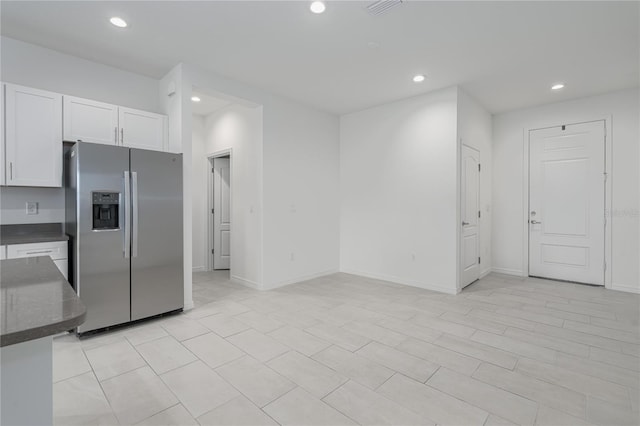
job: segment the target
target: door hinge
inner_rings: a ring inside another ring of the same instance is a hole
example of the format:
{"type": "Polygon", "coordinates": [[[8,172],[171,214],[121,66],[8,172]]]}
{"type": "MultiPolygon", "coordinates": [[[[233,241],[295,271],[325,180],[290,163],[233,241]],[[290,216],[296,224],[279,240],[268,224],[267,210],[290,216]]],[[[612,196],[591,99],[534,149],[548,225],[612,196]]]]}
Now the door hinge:
{"type": "Polygon", "coordinates": [[[213,167],[211,170],[211,173],[214,173],[215,169],[213,167]]]}
{"type": "Polygon", "coordinates": [[[481,212],[479,209],[478,214],[478,218],[481,218],[481,212]]]}
{"type": "Polygon", "coordinates": [[[604,178],[604,182],[606,183],[608,178],[608,173],[606,172],[603,173],[604,178]]]}
{"type": "Polygon", "coordinates": [[[214,254],[214,249],[213,250],[212,248],[211,253],[214,254]]]}
{"type": "Polygon", "coordinates": [[[481,169],[481,165],[479,162],[478,166],[478,170],[480,173],[481,169]]]}
{"type": "Polygon", "coordinates": [[[211,213],[214,214],[214,209],[211,209],[211,213]]]}
{"type": "Polygon", "coordinates": [[[607,268],[607,264],[605,260],[603,267],[604,267],[604,271],[606,272],[607,268]]]}
{"type": "Polygon", "coordinates": [[[478,262],[480,265],[481,261],[481,257],[478,257],[478,262]]]}

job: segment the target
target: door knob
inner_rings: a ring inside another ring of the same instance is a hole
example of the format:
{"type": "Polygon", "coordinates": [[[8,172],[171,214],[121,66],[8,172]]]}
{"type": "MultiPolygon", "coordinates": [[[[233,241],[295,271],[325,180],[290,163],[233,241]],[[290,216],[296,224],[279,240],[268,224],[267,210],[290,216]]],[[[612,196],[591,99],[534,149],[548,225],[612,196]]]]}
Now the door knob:
{"type": "Polygon", "coordinates": [[[542,222],[534,220],[531,220],[530,223],[534,225],[541,224],[542,224],[542,222]]]}
{"type": "Polygon", "coordinates": [[[467,222],[463,221],[462,223],[462,227],[463,226],[469,225],[469,222],[467,222]]]}

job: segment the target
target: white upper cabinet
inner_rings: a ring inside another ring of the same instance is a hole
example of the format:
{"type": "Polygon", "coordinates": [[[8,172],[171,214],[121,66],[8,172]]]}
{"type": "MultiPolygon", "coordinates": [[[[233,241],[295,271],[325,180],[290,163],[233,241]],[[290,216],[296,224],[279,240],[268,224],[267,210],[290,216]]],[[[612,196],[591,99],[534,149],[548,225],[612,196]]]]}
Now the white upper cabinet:
{"type": "Polygon", "coordinates": [[[70,96],[64,96],[64,140],[71,142],[86,142],[107,144],[161,151],[166,150],[167,138],[167,116],[153,113],[70,96]]]}
{"type": "Polygon", "coordinates": [[[8,83],[5,87],[5,166],[6,184],[12,186],[62,187],[62,95],[55,93],[14,85],[8,83]]]}
{"type": "Polygon", "coordinates": [[[165,151],[167,143],[167,116],[133,109],[121,107],[119,109],[120,143],[124,146],[159,151],[165,151]]]}
{"type": "Polygon", "coordinates": [[[64,140],[71,142],[88,142],[114,145],[118,144],[118,107],[114,105],[104,103],[91,100],[68,96],[64,96],[64,108],[63,112],[64,120],[64,140]]]}

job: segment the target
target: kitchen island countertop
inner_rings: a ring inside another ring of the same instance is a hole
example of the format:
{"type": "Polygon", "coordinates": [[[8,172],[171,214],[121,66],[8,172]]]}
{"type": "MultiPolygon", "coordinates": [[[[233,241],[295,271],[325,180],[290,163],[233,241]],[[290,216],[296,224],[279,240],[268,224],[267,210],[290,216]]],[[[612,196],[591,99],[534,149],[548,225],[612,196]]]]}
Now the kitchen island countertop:
{"type": "Polygon", "coordinates": [[[73,289],[53,262],[48,256],[4,260],[0,261],[0,313],[2,317],[0,323],[0,346],[2,347],[28,341],[55,334],[72,329],[83,323],[86,315],[86,308],[73,289]]]}
{"type": "Polygon", "coordinates": [[[68,241],[69,237],[63,232],[63,227],[61,223],[37,223],[33,224],[20,224],[0,225],[0,245],[26,244],[37,243],[61,241],[68,241]]]}

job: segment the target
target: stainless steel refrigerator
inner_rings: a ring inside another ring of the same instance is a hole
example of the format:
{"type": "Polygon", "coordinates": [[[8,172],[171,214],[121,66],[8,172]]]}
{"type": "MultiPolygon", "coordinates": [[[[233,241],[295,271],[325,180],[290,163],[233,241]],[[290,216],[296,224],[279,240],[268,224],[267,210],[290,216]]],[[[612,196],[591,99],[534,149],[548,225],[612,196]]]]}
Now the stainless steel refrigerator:
{"type": "Polygon", "coordinates": [[[182,155],[107,145],[78,142],[67,150],[65,158],[66,214],[66,230],[70,237],[70,280],[87,309],[86,322],[77,329],[79,334],[183,309],[183,219],[182,186],[182,155]]]}

